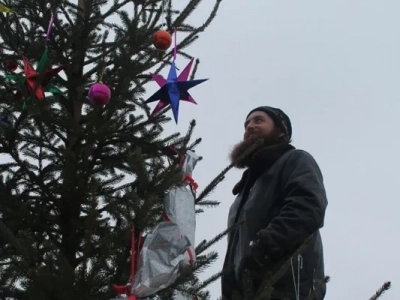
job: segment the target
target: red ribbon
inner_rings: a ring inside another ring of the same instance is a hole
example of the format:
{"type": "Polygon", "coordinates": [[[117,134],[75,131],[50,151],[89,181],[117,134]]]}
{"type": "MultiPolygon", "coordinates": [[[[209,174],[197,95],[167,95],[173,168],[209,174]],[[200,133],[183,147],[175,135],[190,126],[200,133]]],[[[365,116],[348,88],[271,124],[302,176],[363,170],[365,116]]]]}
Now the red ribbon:
{"type": "Polygon", "coordinates": [[[198,185],[195,181],[189,174],[185,174],[184,179],[184,181],[190,182],[189,183],[194,191],[196,191],[198,187],[198,185]]]}
{"type": "Polygon", "coordinates": [[[136,300],[136,296],[132,294],[131,289],[132,284],[133,286],[135,275],[138,270],[140,255],[140,249],[142,241],[142,237],[140,233],[138,239],[137,243],[136,244],[135,233],[134,228],[132,229],[131,246],[131,264],[130,277],[129,284],[124,286],[120,285],[113,284],[112,286],[116,293],[120,295],[124,294],[128,296],[128,300],[136,300]],[[134,246],[137,244],[137,247],[134,246]]]}

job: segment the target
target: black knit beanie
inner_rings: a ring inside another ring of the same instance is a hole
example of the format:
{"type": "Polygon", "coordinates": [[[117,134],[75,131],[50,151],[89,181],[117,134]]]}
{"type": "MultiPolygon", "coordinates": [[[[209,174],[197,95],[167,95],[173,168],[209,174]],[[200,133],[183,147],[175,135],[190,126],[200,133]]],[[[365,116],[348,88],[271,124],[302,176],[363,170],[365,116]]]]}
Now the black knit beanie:
{"type": "Polygon", "coordinates": [[[267,106],[260,106],[250,111],[247,116],[246,119],[248,118],[250,114],[256,111],[260,111],[264,112],[270,116],[274,121],[276,125],[283,129],[284,131],[285,136],[291,139],[292,135],[292,129],[291,122],[289,118],[281,109],[267,106]]]}

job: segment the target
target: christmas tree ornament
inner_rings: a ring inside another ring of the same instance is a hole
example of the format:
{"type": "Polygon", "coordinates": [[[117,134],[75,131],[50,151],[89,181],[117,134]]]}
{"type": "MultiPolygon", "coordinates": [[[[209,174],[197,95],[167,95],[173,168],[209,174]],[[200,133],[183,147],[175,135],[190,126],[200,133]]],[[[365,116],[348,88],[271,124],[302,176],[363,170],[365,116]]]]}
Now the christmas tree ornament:
{"type": "Polygon", "coordinates": [[[4,67],[7,71],[12,72],[14,72],[18,67],[18,65],[16,61],[12,59],[6,59],[4,63],[4,67]]]}
{"type": "MultiPolygon", "coordinates": [[[[25,56],[23,57],[24,67],[24,71],[25,77],[21,74],[6,74],[6,77],[20,84],[25,86],[29,95],[33,95],[39,100],[43,100],[45,97],[45,91],[53,94],[62,94],[62,91],[53,85],[48,82],[60,72],[60,71],[65,69],[66,65],[61,66],[50,70],[44,71],[45,67],[48,57],[48,48],[47,46],[56,15],[57,14],[52,14],[49,24],[46,36],[45,43],[45,49],[43,53],[35,70],[34,70],[29,61],[25,56]],[[42,79],[39,83],[38,78],[42,79]]],[[[13,73],[16,69],[10,68],[9,71],[13,73]]],[[[17,94],[18,97],[18,91],[17,94]]]]}
{"type": "Polygon", "coordinates": [[[157,50],[165,51],[166,50],[171,46],[172,42],[172,38],[170,33],[164,30],[158,30],[153,36],[153,44],[157,50]]]}
{"type": "Polygon", "coordinates": [[[0,12],[10,13],[14,13],[15,12],[11,9],[7,7],[2,4],[0,4],[0,12]]]}
{"type": "Polygon", "coordinates": [[[165,10],[166,4],[166,0],[162,0],[160,5],[161,13],[160,17],[164,22],[161,27],[163,28],[153,34],[153,44],[156,49],[162,51],[168,50],[172,43],[172,38],[171,34],[167,31],[167,18],[165,10]]]}
{"type": "MultiPolygon", "coordinates": [[[[122,286],[113,284],[113,287],[117,294],[122,295],[126,295],[125,299],[131,300],[144,299],[172,285],[187,267],[193,267],[196,259],[194,246],[195,244],[195,229],[196,225],[195,214],[195,193],[198,186],[191,176],[199,158],[194,152],[189,150],[185,155],[179,156],[177,161],[184,174],[183,183],[173,187],[169,191],[164,200],[164,210],[163,217],[164,221],[160,222],[146,237],[142,244],[142,237],[139,232],[138,241],[136,241],[134,231],[132,231],[131,254],[131,272],[129,281],[127,285],[122,286]]],[[[168,156],[173,156],[178,154],[177,150],[170,147],[164,150],[168,156]]],[[[122,298],[116,298],[112,300],[121,299],[122,298]]]]}
{"type": "Polygon", "coordinates": [[[12,120],[10,115],[8,114],[2,113],[4,114],[0,114],[0,126],[4,126],[8,127],[12,126],[12,120]]]}
{"type": "Polygon", "coordinates": [[[93,85],[92,85],[90,89],[88,94],[89,100],[92,104],[100,105],[104,105],[108,103],[110,101],[111,95],[111,91],[108,86],[102,83],[103,82],[99,82],[93,85]]]}
{"type": "MultiPolygon", "coordinates": [[[[185,100],[190,102],[195,103],[192,97],[189,95],[188,90],[193,87],[202,83],[209,79],[192,80],[188,81],[183,79],[186,75],[184,69],[183,76],[182,73],[179,81],[176,71],[176,67],[175,63],[177,51],[176,40],[176,32],[175,30],[174,43],[174,52],[173,59],[167,79],[163,81],[164,85],[148,99],[144,102],[149,103],[159,100],[164,104],[157,104],[164,107],[167,106],[167,103],[170,104],[172,109],[174,118],[176,123],[178,122],[179,104],[180,100],[185,100]]],[[[156,77],[159,84],[162,83],[161,77],[156,77]]],[[[155,113],[153,110],[153,115],[158,112],[157,107],[155,113]]],[[[191,63],[188,64],[190,70],[191,63]]],[[[186,73],[189,73],[188,69],[186,73]]]]}
{"type": "MultiPolygon", "coordinates": [[[[195,59],[191,59],[189,63],[180,74],[177,79],[177,81],[185,81],[189,78],[190,70],[195,59]]],[[[155,115],[163,109],[169,105],[169,103],[168,99],[163,99],[158,102],[158,103],[151,114],[151,117],[155,115]]],[[[159,86],[163,87],[167,82],[168,81],[159,75],[151,73],[151,75],[154,81],[156,81],[159,86]]],[[[189,102],[195,104],[197,104],[190,94],[186,93],[187,94],[182,94],[181,99],[181,100],[189,102]]]]}
{"type": "Polygon", "coordinates": [[[44,63],[47,59],[46,55],[42,57],[37,67],[36,72],[33,68],[26,57],[23,57],[24,67],[24,71],[25,77],[21,74],[7,74],[6,77],[20,84],[24,84],[29,94],[33,95],[39,100],[44,100],[45,96],[44,92],[49,92],[53,94],[63,94],[60,90],[53,85],[49,84],[50,80],[66,67],[65,65],[52,69],[48,70],[45,72],[43,71],[44,63]],[[42,79],[41,82],[37,82],[38,77],[42,79]],[[44,74],[40,73],[44,72],[44,74]]]}
{"type": "Polygon", "coordinates": [[[105,71],[106,65],[106,63],[105,52],[104,55],[102,62],[100,71],[98,75],[98,82],[91,86],[89,90],[88,95],[89,101],[93,104],[99,105],[103,105],[108,104],[111,98],[111,91],[109,87],[102,82],[103,75],[105,71]]]}
{"type": "Polygon", "coordinates": [[[140,252],[139,267],[135,276],[133,284],[131,286],[131,294],[138,298],[148,297],[172,285],[186,268],[194,265],[196,259],[194,250],[196,221],[195,214],[195,193],[197,186],[191,176],[199,158],[193,151],[188,151],[184,156],[180,166],[184,174],[183,180],[187,185],[178,185],[170,189],[164,200],[164,220],[157,225],[152,232],[147,235],[144,241],[140,252]]]}

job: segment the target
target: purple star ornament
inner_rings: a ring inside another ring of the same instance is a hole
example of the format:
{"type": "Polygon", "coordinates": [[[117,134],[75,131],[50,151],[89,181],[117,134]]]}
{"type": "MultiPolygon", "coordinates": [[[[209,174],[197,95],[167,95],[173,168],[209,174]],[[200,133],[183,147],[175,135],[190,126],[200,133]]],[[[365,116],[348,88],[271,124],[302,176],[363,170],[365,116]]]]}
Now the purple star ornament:
{"type": "Polygon", "coordinates": [[[168,76],[166,80],[160,76],[155,74],[151,74],[153,78],[159,85],[160,89],[149,98],[145,103],[150,103],[159,100],[159,102],[151,114],[152,117],[161,110],[170,104],[172,109],[175,121],[177,124],[178,120],[179,104],[180,100],[187,101],[192,103],[197,104],[191,96],[188,91],[191,88],[208,80],[209,79],[191,80],[186,80],[189,76],[190,70],[193,63],[193,58],[178,77],[176,73],[175,60],[173,60],[168,76]]]}
{"type": "MultiPolygon", "coordinates": [[[[193,64],[194,60],[195,59],[191,59],[189,63],[180,74],[177,79],[179,81],[186,81],[189,77],[190,70],[193,64]]],[[[156,106],[150,116],[152,116],[151,117],[155,115],[164,108],[169,105],[169,100],[167,99],[161,99],[156,106]]],[[[167,80],[157,74],[151,73],[151,75],[154,81],[156,81],[159,86],[162,87],[167,83],[167,80]]],[[[190,102],[194,104],[197,104],[190,94],[188,92],[187,95],[182,95],[181,100],[190,102]]]]}

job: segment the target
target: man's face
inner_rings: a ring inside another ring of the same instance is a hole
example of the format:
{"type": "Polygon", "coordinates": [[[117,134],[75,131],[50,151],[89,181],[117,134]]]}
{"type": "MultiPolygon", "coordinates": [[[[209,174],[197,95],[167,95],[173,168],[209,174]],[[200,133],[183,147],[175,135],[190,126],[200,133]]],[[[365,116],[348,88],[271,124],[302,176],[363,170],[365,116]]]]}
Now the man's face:
{"type": "Polygon", "coordinates": [[[265,112],[259,111],[255,111],[249,116],[245,122],[245,131],[243,140],[234,146],[230,154],[231,162],[238,168],[244,168],[248,166],[254,153],[258,150],[264,147],[274,145],[282,142],[280,131],[274,126],[274,121],[265,112]]]}
{"type": "Polygon", "coordinates": [[[274,122],[272,118],[266,113],[261,111],[256,111],[251,113],[247,119],[244,124],[245,128],[244,136],[244,140],[253,140],[257,138],[267,138],[274,133],[274,122]]]}

